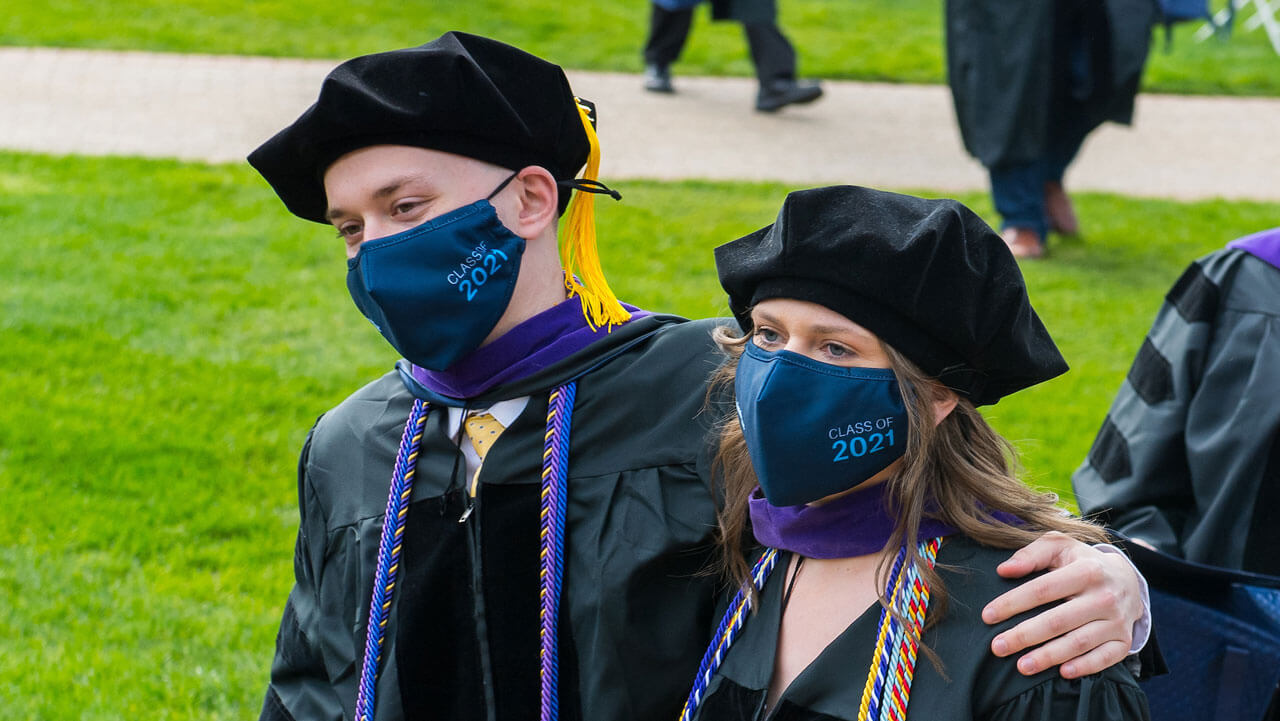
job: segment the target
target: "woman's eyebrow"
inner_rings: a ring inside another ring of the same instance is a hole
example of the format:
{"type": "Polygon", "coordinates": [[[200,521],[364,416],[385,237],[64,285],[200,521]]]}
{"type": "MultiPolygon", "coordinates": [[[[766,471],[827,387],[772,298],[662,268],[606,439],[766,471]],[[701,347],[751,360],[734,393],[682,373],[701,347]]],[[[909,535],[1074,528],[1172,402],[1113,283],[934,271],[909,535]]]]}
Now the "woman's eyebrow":
{"type": "Polygon", "coordinates": [[[753,313],[755,324],[763,322],[774,324],[779,324],[779,321],[768,313],[756,310],[753,313]]]}
{"type": "MultiPolygon", "coordinates": [[[[873,337],[869,331],[853,327],[828,325],[822,323],[805,327],[808,331],[816,335],[848,335],[858,339],[868,339],[873,337]]],[[[773,325],[784,325],[781,321],[767,312],[759,311],[754,311],[755,319],[755,324],[765,323],[773,325]]]]}
{"type": "Polygon", "coordinates": [[[847,334],[856,337],[861,337],[864,335],[851,328],[821,325],[810,326],[809,330],[815,334],[820,335],[836,335],[847,334]]]}

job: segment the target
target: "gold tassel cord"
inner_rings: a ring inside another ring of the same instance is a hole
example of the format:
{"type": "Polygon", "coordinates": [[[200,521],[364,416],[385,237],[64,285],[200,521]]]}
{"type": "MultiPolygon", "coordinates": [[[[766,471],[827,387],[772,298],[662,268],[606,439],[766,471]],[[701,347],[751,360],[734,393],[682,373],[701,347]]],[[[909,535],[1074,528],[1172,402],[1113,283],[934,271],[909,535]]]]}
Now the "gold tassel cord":
{"type": "MultiPolygon", "coordinates": [[[[605,279],[598,252],[594,216],[594,193],[578,191],[574,194],[567,209],[565,225],[565,238],[560,249],[561,261],[565,275],[565,285],[570,297],[580,296],[585,317],[593,330],[602,327],[609,329],[630,319],[631,315],[620,303],[605,279]]],[[[597,182],[600,162],[600,150],[599,143],[586,106],[577,101],[576,106],[589,143],[589,152],[583,176],[584,180],[597,182]]]]}

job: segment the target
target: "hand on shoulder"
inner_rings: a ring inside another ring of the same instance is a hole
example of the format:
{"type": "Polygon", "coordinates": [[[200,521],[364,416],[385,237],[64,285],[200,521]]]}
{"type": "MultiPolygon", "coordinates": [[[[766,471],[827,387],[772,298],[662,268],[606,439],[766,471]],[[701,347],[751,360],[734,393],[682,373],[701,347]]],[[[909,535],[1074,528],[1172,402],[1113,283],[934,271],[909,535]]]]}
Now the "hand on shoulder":
{"type": "Polygon", "coordinates": [[[991,625],[1054,602],[1063,602],[1043,611],[995,637],[991,647],[994,654],[1003,658],[1032,648],[1018,660],[1018,670],[1027,676],[1059,664],[1063,678],[1077,678],[1098,672],[1123,660],[1130,653],[1135,624],[1147,614],[1139,575],[1122,554],[1106,552],[1057,532],[1050,532],[1016,552],[996,569],[1004,578],[1021,578],[1038,571],[1048,571],[995,598],[982,610],[983,621],[991,625]]]}

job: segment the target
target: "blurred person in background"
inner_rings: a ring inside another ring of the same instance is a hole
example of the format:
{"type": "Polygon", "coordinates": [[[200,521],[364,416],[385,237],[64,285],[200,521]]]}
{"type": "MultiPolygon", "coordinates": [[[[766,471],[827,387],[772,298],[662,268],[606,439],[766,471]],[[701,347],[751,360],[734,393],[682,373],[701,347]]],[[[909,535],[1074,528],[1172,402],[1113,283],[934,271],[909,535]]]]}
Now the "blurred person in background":
{"type": "MultiPolygon", "coordinates": [[[[793,46],[776,23],[776,0],[711,0],[713,20],[733,20],[741,23],[759,83],[756,105],[757,111],[774,112],[788,105],[809,103],[822,97],[823,91],[818,81],[797,81],[797,56],[793,46]]],[[[685,45],[692,25],[694,9],[705,0],[652,0],[649,33],[643,52],[645,67],[644,87],[651,92],[674,93],[670,67],[679,57],[685,45]]]]}
{"type": "Polygon", "coordinates": [[[964,145],[989,171],[994,206],[1002,217],[1001,235],[1017,258],[1042,258],[1049,231],[1075,236],[1080,226],[1062,178],[1089,133],[1105,121],[1130,123],[1157,9],[1152,0],[947,0],[945,23],[948,80],[964,145]]]}
{"type": "Polygon", "coordinates": [[[1083,465],[1073,474],[1073,485],[1082,513],[1096,515],[1122,534],[1170,555],[1202,564],[1280,577],[1280,227],[1243,238],[1192,263],[1171,288],[1118,393],[1083,465]]]}

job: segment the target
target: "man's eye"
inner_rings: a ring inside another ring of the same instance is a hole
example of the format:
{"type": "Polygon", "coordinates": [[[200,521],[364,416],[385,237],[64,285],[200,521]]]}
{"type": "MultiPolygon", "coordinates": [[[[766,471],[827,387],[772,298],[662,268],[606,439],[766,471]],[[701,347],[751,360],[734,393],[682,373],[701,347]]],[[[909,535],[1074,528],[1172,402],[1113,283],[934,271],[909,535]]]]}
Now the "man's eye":
{"type": "Polygon", "coordinates": [[[398,203],[394,206],[393,211],[396,214],[406,214],[412,212],[422,204],[420,201],[407,201],[398,203]]]}

